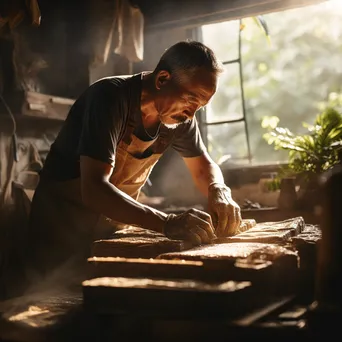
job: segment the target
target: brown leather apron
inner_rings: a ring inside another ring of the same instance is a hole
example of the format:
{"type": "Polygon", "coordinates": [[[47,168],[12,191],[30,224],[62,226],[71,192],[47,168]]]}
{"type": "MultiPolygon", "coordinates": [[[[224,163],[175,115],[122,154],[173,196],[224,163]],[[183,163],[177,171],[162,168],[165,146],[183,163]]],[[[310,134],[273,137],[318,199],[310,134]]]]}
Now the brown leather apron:
{"type": "MultiPolygon", "coordinates": [[[[83,263],[89,255],[92,241],[103,238],[108,238],[114,230],[115,223],[101,215],[93,212],[82,203],[80,188],[80,178],[66,181],[53,181],[42,179],[36,189],[32,203],[29,232],[29,242],[30,250],[28,254],[33,256],[33,265],[43,265],[43,271],[64,263],[83,263]]],[[[142,141],[133,134],[135,123],[133,119],[134,113],[131,113],[122,138],[119,143],[116,151],[115,166],[110,179],[112,184],[136,200],[142,188],[155,165],[167,147],[167,138],[168,130],[162,127],[157,138],[150,141],[142,141]]]]}

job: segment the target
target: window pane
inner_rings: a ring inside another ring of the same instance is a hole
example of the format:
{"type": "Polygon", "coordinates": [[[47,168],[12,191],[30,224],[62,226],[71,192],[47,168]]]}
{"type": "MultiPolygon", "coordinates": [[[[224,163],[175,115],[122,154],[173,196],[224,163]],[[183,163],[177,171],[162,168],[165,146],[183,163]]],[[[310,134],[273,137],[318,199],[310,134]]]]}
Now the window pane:
{"type": "Polygon", "coordinates": [[[207,122],[215,122],[232,120],[241,119],[243,116],[242,101],[240,85],[239,66],[238,62],[234,64],[225,65],[225,70],[220,77],[217,92],[213,97],[211,101],[206,107],[206,118],[207,122]]]}
{"type": "Polygon", "coordinates": [[[245,131],[244,122],[240,122],[236,123],[228,123],[224,124],[212,125],[207,126],[208,147],[208,151],[211,156],[214,160],[220,164],[225,160],[229,161],[233,159],[239,159],[243,158],[248,159],[248,151],[247,147],[245,131]]]}
{"type": "Polygon", "coordinates": [[[226,61],[233,60],[238,58],[238,43],[239,21],[236,20],[202,26],[202,32],[203,42],[215,52],[218,58],[222,61],[226,61]]]}
{"type": "MultiPolygon", "coordinates": [[[[248,124],[251,150],[254,163],[262,163],[288,160],[288,151],[275,150],[273,145],[268,145],[263,137],[266,130],[260,126],[263,116],[276,116],[280,118],[279,126],[288,128],[295,134],[308,134],[308,130],[301,124],[305,122],[313,124],[317,114],[321,113],[324,106],[331,106],[341,112],[341,108],[336,102],[336,98],[342,94],[342,65],[341,61],[342,51],[342,0],[332,0],[310,6],[264,15],[270,34],[270,44],[268,43],[264,33],[252,18],[244,19],[244,29],[242,33],[242,59],[246,116],[248,124]]],[[[238,114],[243,112],[231,103],[238,100],[239,83],[231,85],[231,80],[227,75],[223,75],[218,91],[211,103],[207,107],[207,121],[214,122],[238,118],[238,114]]],[[[229,137],[229,145],[234,144],[237,149],[241,149],[240,142],[235,143],[228,132],[216,132],[223,130],[225,126],[209,127],[211,153],[217,161],[220,156],[230,152],[224,144],[224,137],[229,137]],[[216,146],[221,150],[215,153],[216,146]]],[[[226,44],[221,24],[215,24],[218,33],[209,37],[204,30],[209,28],[204,26],[203,35],[203,42],[211,46],[221,57],[226,50],[223,46],[226,44]]],[[[237,30],[235,38],[239,39],[237,30]]],[[[210,27],[211,33],[215,29],[210,27]]]]}
{"type": "Polygon", "coordinates": [[[288,151],[275,150],[273,145],[268,145],[262,136],[266,131],[260,124],[263,117],[276,115],[280,118],[279,126],[288,128],[295,134],[307,134],[308,130],[303,126],[302,122],[313,124],[316,116],[319,112],[318,103],[327,101],[331,92],[341,92],[342,76],[342,65],[341,61],[342,51],[342,9],[327,3],[264,15],[270,29],[271,44],[268,44],[263,33],[252,20],[246,21],[246,28],[243,32],[242,38],[243,53],[242,60],[247,113],[246,114],[249,125],[251,147],[254,160],[261,163],[288,160],[288,151]]]}

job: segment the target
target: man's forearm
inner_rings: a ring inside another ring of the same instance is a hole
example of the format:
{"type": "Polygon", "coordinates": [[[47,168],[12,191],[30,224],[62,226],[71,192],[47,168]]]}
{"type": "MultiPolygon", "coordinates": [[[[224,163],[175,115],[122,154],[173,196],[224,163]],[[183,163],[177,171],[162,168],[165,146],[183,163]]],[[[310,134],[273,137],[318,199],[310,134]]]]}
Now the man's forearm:
{"type": "Polygon", "coordinates": [[[138,202],[108,182],[103,181],[95,184],[83,184],[82,191],[83,199],[86,205],[87,205],[97,212],[102,214],[115,221],[122,223],[162,232],[167,216],[167,214],[138,202]]]}
{"type": "Polygon", "coordinates": [[[213,163],[209,163],[207,164],[202,166],[198,171],[194,177],[194,181],[199,190],[206,196],[208,196],[208,188],[211,183],[224,183],[224,178],[222,173],[221,170],[217,164],[213,163]]]}

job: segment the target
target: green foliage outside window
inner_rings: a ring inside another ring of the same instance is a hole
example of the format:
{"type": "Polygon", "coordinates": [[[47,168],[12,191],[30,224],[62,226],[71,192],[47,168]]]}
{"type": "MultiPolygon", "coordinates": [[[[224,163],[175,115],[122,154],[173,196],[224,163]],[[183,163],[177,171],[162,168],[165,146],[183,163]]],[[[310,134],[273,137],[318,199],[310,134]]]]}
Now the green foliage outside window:
{"type": "MultiPolygon", "coordinates": [[[[278,117],[282,125],[298,135],[307,134],[307,128],[302,126],[302,122],[314,122],[317,108],[328,101],[331,93],[342,94],[342,7],[336,7],[330,2],[264,15],[270,32],[271,44],[265,43],[265,33],[260,29],[252,18],[244,19],[245,26],[242,32],[242,61],[246,112],[252,156],[255,164],[265,163],[286,162],[288,158],[288,152],[282,149],[277,151],[263,139],[264,130],[261,126],[261,122],[264,117],[278,117]]],[[[239,88],[239,76],[235,65],[227,65],[217,92],[207,107],[207,121],[221,121],[242,118],[241,95],[239,88]]],[[[227,125],[217,125],[209,126],[208,135],[208,150],[216,161],[230,155],[232,160],[246,156],[246,139],[243,124],[234,123],[227,125]]],[[[225,61],[237,58],[237,38],[238,30],[237,21],[227,22],[204,26],[202,30],[205,43],[212,47],[221,60],[225,61]]]]}
{"type": "Polygon", "coordinates": [[[342,95],[332,93],[327,104],[321,104],[321,111],[316,117],[313,123],[309,124],[304,122],[302,126],[306,129],[306,133],[302,134],[293,133],[289,128],[277,126],[280,122],[279,118],[274,116],[270,117],[267,116],[263,118],[261,127],[268,130],[263,136],[269,145],[273,145],[275,150],[284,150],[288,152],[288,166],[284,169],[284,173],[288,175],[298,175],[303,176],[307,179],[311,179],[316,176],[328,170],[341,161],[342,141],[342,95]]]}

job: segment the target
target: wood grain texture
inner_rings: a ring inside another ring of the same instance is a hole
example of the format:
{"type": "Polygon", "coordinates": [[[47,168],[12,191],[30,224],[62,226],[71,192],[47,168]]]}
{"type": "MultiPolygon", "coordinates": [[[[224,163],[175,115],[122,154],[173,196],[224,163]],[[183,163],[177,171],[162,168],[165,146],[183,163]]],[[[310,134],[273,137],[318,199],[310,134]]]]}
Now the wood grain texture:
{"type": "Polygon", "coordinates": [[[94,257],[88,259],[89,273],[89,277],[93,278],[102,277],[141,277],[154,278],[177,279],[184,279],[188,278],[193,279],[201,279],[204,275],[203,263],[199,261],[169,260],[136,258],[104,257],[94,257]]]}
{"type": "Polygon", "coordinates": [[[180,318],[185,316],[190,317],[199,316],[208,317],[208,314],[221,316],[230,316],[240,311],[246,304],[249,310],[254,303],[253,298],[256,297],[251,283],[247,281],[229,281],[212,284],[200,281],[186,279],[178,280],[139,278],[111,277],[104,277],[87,280],[82,283],[83,293],[83,301],[85,309],[96,313],[105,314],[120,313],[127,312],[142,313],[146,315],[155,314],[159,317],[166,315],[180,318]]]}
{"type": "Polygon", "coordinates": [[[99,240],[94,242],[92,248],[92,256],[103,257],[111,257],[142,258],[154,258],[163,253],[183,250],[183,245],[182,241],[175,240],[171,240],[165,237],[127,237],[123,238],[99,240]]]}
{"type": "MultiPolygon", "coordinates": [[[[97,257],[114,257],[137,258],[154,258],[163,253],[180,251],[192,248],[192,244],[177,240],[168,239],[164,234],[150,230],[132,226],[128,226],[115,232],[110,239],[97,240],[93,243],[91,255],[97,257]]],[[[247,219],[242,221],[240,229],[241,231],[245,231],[256,225],[255,219],[247,219]]]]}
{"type": "Polygon", "coordinates": [[[234,236],[225,238],[221,238],[218,242],[224,243],[227,242],[251,242],[274,243],[283,243],[287,241],[292,237],[297,235],[301,233],[305,226],[304,218],[300,217],[293,218],[276,222],[268,222],[258,223],[250,229],[234,236]]]}
{"type": "Polygon", "coordinates": [[[258,259],[262,258],[264,260],[273,261],[282,256],[286,255],[297,258],[297,254],[294,252],[284,247],[273,244],[262,243],[258,242],[238,242],[234,243],[227,243],[202,246],[191,249],[186,251],[167,253],[159,255],[158,258],[163,259],[197,260],[201,261],[209,259],[227,260],[233,263],[238,259],[258,259]]]}

